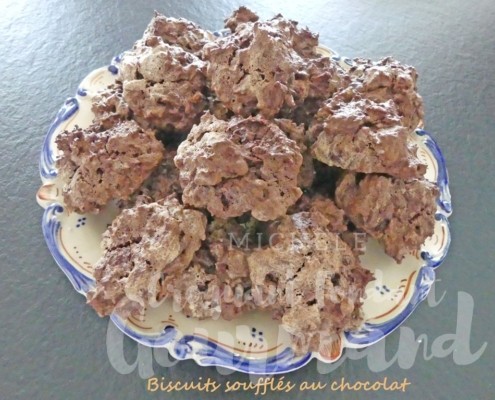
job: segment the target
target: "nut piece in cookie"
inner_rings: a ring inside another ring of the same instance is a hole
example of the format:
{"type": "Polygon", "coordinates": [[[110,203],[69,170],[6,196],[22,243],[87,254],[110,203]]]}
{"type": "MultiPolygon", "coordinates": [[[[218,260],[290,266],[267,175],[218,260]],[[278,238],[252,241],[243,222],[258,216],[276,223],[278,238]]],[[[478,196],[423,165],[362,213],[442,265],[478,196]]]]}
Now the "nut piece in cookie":
{"type": "Polygon", "coordinates": [[[167,44],[179,46],[184,50],[199,55],[205,44],[212,40],[213,35],[209,32],[201,28],[191,21],[181,18],[176,18],[168,17],[155,11],[155,15],[144,32],[143,39],[145,40],[151,37],[159,37],[167,44]]]}
{"type": "Polygon", "coordinates": [[[166,44],[159,37],[150,37],[143,43],[136,45],[134,49],[124,53],[119,69],[119,78],[123,83],[123,98],[133,113],[133,117],[141,126],[181,133],[187,133],[194,123],[198,122],[200,116],[207,105],[206,98],[203,93],[206,87],[205,65],[200,59],[176,46],[166,44]]]}
{"type": "Polygon", "coordinates": [[[99,126],[93,125],[86,129],[75,128],[71,131],[66,131],[58,136],[56,142],[62,156],[56,161],[60,176],[65,183],[63,190],[64,204],[69,211],[75,211],[79,213],[97,212],[111,200],[127,200],[133,192],[137,190],[163,158],[164,149],[162,144],[155,137],[152,131],[143,130],[133,121],[127,121],[116,124],[113,128],[101,131],[99,126]]]}
{"type": "Polygon", "coordinates": [[[277,317],[281,318],[281,325],[293,336],[293,347],[299,355],[311,351],[317,351],[321,343],[338,332],[359,327],[363,321],[361,307],[366,285],[372,278],[372,274],[360,266],[359,260],[345,242],[336,234],[329,231],[318,222],[320,216],[310,212],[302,212],[281,218],[273,224],[270,246],[262,249],[256,249],[248,256],[248,260],[255,304],[272,309],[277,317]]]}
{"type": "Polygon", "coordinates": [[[401,125],[401,121],[394,104],[391,100],[381,103],[357,96],[348,102],[335,98],[328,101],[319,111],[310,130],[310,136],[316,140],[311,149],[315,158],[328,165],[352,171],[367,173],[385,173],[403,179],[419,178],[423,176],[426,171],[426,166],[420,162],[417,156],[417,146],[408,139],[409,130],[401,125]]]}
{"type": "Polygon", "coordinates": [[[180,182],[183,189],[183,202],[193,207],[206,208],[215,217],[223,219],[240,216],[249,211],[254,218],[263,221],[271,220],[285,214],[288,207],[295,203],[302,193],[297,186],[297,180],[302,162],[300,150],[296,143],[290,139],[273,123],[262,118],[251,117],[246,119],[235,117],[228,121],[219,120],[207,113],[202,118],[200,124],[194,127],[185,141],[180,144],[175,161],[180,173],[180,182]]]}
{"type": "Polygon", "coordinates": [[[206,216],[199,211],[187,209],[179,203],[177,199],[171,197],[159,202],[139,205],[134,208],[124,210],[114,221],[104,234],[102,243],[103,255],[95,267],[94,274],[96,285],[88,294],[88,303],[102,316],[108,315],[115,311],[124,318],[131,315],[137,317],[142,316],[147,306],[154,305],[160,300],[161,281],[167,277],[182,273],[190,264],[196,251],[200,248],[202,242],[205,238],[206,216]]]}
{"type": "Polygon", "coordinates": [[[296,142],[300,149],[303,159],[302,165],[298,177],[298,186],[302,188],[309,188],[313,183],[315,176],[315,171],[313,163],[313,158],[307,145],[306,132],[303,124],[297,124],[289,119],[275,119],[274,122],[288,137],[296,142]]]}
{"type": "Polygon", "coordinates": [[[128,106],[123,99],[122,94],[122,85],[118,83],[115,83],[95,95],[92,99],[92,111],[94,115],[93,123],[100,125],[105,129],[109,129],[113,127],[121,121],[129,119],[131,115],[131,112],[128,106]]]}
{"type": "Polygon", "coordinates": [[[378,103],[392,100],[396,107],[401,118],[401,124],[409,130],[416,129],[423,119],[424,115],[422,98],[417,92],[416,84],[418,75],[416,71],[413,67],[402,64],[389,56],[377,62],[372,62],[371,60],[359,59],[354,60],[355,66],[349,71],[352,81],[352,88],[366,98],[378,103]]]}
{"type": "Polygon", "coordinates": [[[342,180],[336,189],[336,202],[343,210],[356,227],[363,230],[383,244],[386,253],[400,263],[406,255],[417,251],[428,237],[434,233],[436,202],[439,193],[436,185],[422,180],[402,181],[391,177],[376,175],[366,175],[360,181],[355,174],[349,173],[342,180]]]}

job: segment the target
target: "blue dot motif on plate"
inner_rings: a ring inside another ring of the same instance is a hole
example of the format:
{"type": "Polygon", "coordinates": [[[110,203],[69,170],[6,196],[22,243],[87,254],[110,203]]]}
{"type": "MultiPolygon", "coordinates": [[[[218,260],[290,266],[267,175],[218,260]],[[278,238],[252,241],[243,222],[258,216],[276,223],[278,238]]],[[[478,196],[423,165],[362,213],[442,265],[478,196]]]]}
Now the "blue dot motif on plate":
{"type": "Polygon", "coordinates": [[[258,331],[255,327],[252,327],[251,331],[251,335],[253,339],[259,338],[257,339],[261,342],[263,342],[264,338],[263,337],[263,333],[262,331],[258,331]]]}
{"type": "Polygon", "coordinates": [[[390,291],[390,290],[386,285],[382,285],[380,288],[380,286],[376,286],[375,289],[382,295],[386,294],[384,293],[389,293],[390,291]]]}
{"type": "Polygon", "coordinates": [[[86,223],[86,217],[80,217],[82,218],[78,218],[76,226],[76,228],[80,228],[80,227],[85,225],[86,223]]]}

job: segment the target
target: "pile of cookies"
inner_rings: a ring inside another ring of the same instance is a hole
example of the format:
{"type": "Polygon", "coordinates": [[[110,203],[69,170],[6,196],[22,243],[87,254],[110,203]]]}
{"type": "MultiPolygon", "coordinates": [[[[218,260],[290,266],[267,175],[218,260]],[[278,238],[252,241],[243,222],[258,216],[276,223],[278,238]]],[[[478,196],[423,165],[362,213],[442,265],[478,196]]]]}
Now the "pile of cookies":
{"type": "Polygon", "coordinates": [[[405,256],[416,251],[433,232],[438,188],[424,179],[426,167],[417,157],[417,147],[407,138],[423,119],[422,99],[416,92],[416,70],[389,58],[375,62],[356,58],[353,67],[345,71],[334,61],[317,53],[318,36],[279,15],[263,22],[251,11],[241,6],[225,23],[232,35],[219,38],[188,20],[169,18],[156,13],[140,40],[121,57],[117,82],[93,97],[94,122],[89,128],[62,132],[57,139],[59,173],[64,182],[64,204],[69,212],[97,213],[110,202],[117,202],[122,210],[102,237],[103,256],[94,267],[95,286],[88,294],[88,301],[102,317],[116,311],[123,317],[142,318],[147,309],[171,298],[189,317],[230,319],[254,309],[267,309],[291,335],[296,352],[318,351],[319,346],[338,332],[357,328],[363,323],[362,302],[366,286],[374,277],[359,262],[363,241],[368,235],[380,241],[386,253],[400,263],[405,256]]]}

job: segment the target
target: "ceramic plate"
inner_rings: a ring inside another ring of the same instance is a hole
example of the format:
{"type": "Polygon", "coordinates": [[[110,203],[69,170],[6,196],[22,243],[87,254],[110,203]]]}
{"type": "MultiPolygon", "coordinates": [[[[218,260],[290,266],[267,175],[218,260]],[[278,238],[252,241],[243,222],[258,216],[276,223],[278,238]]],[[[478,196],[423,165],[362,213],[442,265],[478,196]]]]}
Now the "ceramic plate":
{"type": "MultiPolygon", "coordinates": [[[[296,357],[290,348],[290,337],[267,313],[258,311],[248,313],[233,321],[215,320],[199,320],[188,318],[175,310],[168,300],[156,308],[148,310],[144,320],[138,321],[132,318],[123,320],[114,314],[110,318],[126,335],[147,346],[164,347],[177,359],[193,359],[200,365],[209,366],[216,365],[252,374],[283,373],[299,368],[315,358],[325,362],[333,362],[339,358],[345,348],[362,348],[377,342],[400,325],[427,295],[435,279],[435,270],[445,258],[450,242],[448,220],[451,210],[447,171],[441,151],[431,136],[420,128],[409,136],[419,146],[419,158],[428,165],[426,179],[437,183],[440,189],[434,235],[426,240],[420,251],[406,258],[399,267],[372,239],[368,244],[366,252],[361,258],[363,266],[374,272],[376,279],[367,286],[364,304],[365,323],[360,330],[343,333],[321,351],[296,357]]],[[[64,208],[61,192],[62,184],[58,179],[55,163],[58,152],[54,140],[59,133],[75,126],[86,127],[92,122],[91,97],[100,90],[115,81],[120,60],[117,56],[109,66],[92,71],[82,82],[75,97],[69,98],[57,114],[44,140],[40,163],[42,183],[36,199],[45,210],[42,222],[43,233],[47,244],[56,262],[71,282],[77,292],[85,295],[94,284],[91,268],[101,255],[100,242],[101,235],[119,211],[115,206],[109,206],[98,215],[69,213],[64,208]]],[[[353,62],[349,59],[341,57],[329,49],[321,47],[320,52],[331,57],[347,69],[353,62]]],[[[225,31],[218,31],[215,36],[225,36],[225,31]]]]}

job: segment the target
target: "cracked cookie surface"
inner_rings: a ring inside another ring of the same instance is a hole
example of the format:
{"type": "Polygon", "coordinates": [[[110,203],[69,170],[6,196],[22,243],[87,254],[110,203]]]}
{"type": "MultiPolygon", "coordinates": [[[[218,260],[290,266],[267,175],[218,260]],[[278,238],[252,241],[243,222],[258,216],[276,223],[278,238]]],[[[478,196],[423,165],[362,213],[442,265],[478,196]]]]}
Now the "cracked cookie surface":
{"type": "Polygon", "coordinates": [[[175,162],[180,172],[180,181],[183,188],[183,201],[192,206],[207,209],[213,216],[221,218],[237,217],[249,211],[256,219],[264,221],[273,219],[284,214],[289,206],[293,204],[302,193],[297,186],[297,178],[302,162],[300,150],[295,142],[287,137],[276,125],[262,118],[234,118],[228,121],[219,120],[210,114],[202,116],[200,124],[194,127],[185,141],[179,146],[175,162]]]}
{"type": "Polygon", "coordinates": [[[163,158],[164,151],[163,146],[154,136],[154,132],[143,130],[135,121],[125,121],[119,123],[107,130],[101,130],[101,126],[93,125],[86,129],[75,128],[71,131],[66,131],[57,136],[57,145],[61,153],[60,157],[57,162],[59,173],[65,183],[63,190],[64,203],[68,210],[81,213],[92,212],[97,212],[111,200],[126,200],[133,192],[137,190],[163,158]]]}
{"type": "Polygon", "coordinates": [[[171,197],[155,203],[144,204],[122,211],[103,235],[102,245],[103,255],[94,268],[95,288],[88,293],[88,302],[101,316],[108,315],[115,311],[124,317],[129,316],[141,317],[148,305],[156,305],[160,299],[162,281],[166,278],[183,272],[189,265],[205,237],[206,223],[206,216],[199,211],[188,209],[181,205],[177,199],[171,197]]]}

